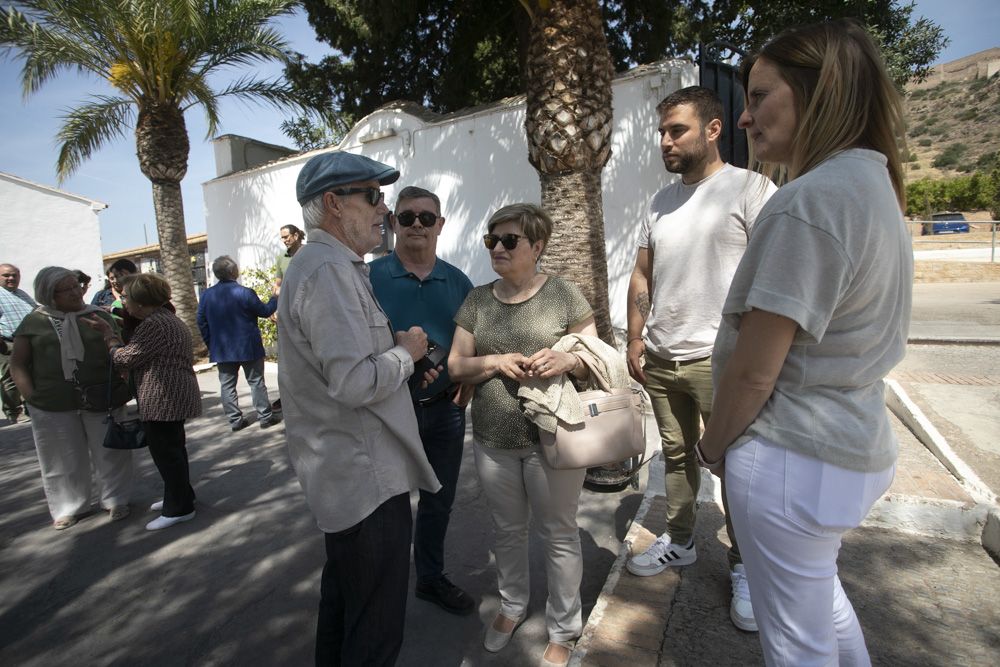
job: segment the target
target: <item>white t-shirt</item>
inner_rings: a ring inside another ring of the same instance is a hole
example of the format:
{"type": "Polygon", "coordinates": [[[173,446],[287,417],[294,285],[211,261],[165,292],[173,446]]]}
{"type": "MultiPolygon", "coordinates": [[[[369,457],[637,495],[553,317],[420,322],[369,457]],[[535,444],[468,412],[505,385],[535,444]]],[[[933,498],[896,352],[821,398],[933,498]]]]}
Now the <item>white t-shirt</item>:
{"type": "Polygon", "coordinates": [[[713,174],[694,184],[686,185],[680,180],[662,189],[652,198],[648,213],[642,224],[638,245],[651,251],[652,259],[651,313],[647,321],[646,350],[661,358],[679,361],[705,358],[711,355],[723,304],[733,275],[746,247],[753,224],[762,206],[776,189],[772,182],[762,175],[727,164],[713,174]]]}
{"type": "Polygon", "coordinates": [[[885,409],[883,378],[904,356],[910,318],[913,265],[911,241],[892,187],[883,154],[871,150],[851,149],[836,154],[812,170],[779,189],[762,210],[726,301],[713,359],[713,373],[716,384],[734,348],[742,314],[754,308],[790,318],[800,325],[771,397],[737,445],[757,435],[795,451],[848,469],[871,472],[882,471],[895,461],[897,446],[885,409]]]}

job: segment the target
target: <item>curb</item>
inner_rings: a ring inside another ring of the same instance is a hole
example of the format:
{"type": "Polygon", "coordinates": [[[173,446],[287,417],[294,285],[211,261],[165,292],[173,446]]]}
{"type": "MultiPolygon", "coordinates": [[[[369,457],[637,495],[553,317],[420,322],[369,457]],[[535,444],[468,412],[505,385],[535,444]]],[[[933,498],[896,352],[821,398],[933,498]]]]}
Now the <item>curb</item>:
{"type": "MultiPolygon", "coordinates": [[[[642,524],[657,494],[650,493],[647,481],[647,488],[636,514],[633,518],[615,561],[612,565],[598,598],[588,617],[588,620],[572,652],[568,667],[581,667],[607,608],[609,599],[617,586],[626,562],[632,552],[632,547],[639,532],[643,530],[642,524]]],[[[652,469],[648,473],[652,477],[652,469]]]]}
{"type": "Polygon", "coordinates": [[[952,337],[921,336],[917,337],[909,337],[906,344],[925,345],[956,345],[979,346],[993,346],[1000,345],[1000,338],[980,338],[974,337],[964,338],[952,337]]]}
{"type": "MultiPolygon", "coordinates": [[[[944,515],[952,517],[956,521],[951,528],[958,526],[960,536],[972,529],[968,522],[973,516],[979,529],[979,538],[984,548],[996,558],[1000,559],[1000,509],[997,496],[955,452],[936,428],[906,393],[896,380],[886,379],[886,403],[888,407],[953,475],[977,503],[965,513],[945,503],[944,515]]],[[[932,517],[931,512],[904,512],[903,517],[904,524],[918,518],[927,521],[932,517]]],[[[936,521],[929,521],[933,526],[936,521]]]]}

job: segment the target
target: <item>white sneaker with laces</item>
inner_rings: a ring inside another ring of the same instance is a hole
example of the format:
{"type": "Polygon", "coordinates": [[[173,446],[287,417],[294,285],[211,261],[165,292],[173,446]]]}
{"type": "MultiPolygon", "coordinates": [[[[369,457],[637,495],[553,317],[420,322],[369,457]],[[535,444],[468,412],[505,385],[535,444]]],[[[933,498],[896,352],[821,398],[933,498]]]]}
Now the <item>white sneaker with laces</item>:
{"type": "Polygon", "coordinates": [[[750,632],[757,632],[758,628],[754,614],[748,585],[743,564],[737,564],[731,572],[732,594],[730,609],[731,620],[737,628],[750,632]]]}
{"type": "Polygon", "coordinates": [[[638,576],[650,576],[660,573],[668,567],[689,565],[696,561],[697,553],[692,539],[686,547],[671,542],[669,536],[665,533],[656,539],[650,547],[642,553],[631,557],[625,566],[629,572],[638,576]]]}

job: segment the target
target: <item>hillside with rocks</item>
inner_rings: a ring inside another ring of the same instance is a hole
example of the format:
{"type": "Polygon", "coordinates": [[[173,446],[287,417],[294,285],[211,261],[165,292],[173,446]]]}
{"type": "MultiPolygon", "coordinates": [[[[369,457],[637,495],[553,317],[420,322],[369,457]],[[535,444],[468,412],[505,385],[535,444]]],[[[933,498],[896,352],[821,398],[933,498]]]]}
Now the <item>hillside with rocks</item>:
{"type": "Polygon", "coordinates": [[[1000,165],[1000,72],[988,78],[978,78],[967,80],[947,81],[931,86],[913,86],[907,92],[905,102],[908,129],[907,136],[909,159],[907,165],[907,182],[927,178],[940,178],[988,171],[995,165],[1000,165]]]}

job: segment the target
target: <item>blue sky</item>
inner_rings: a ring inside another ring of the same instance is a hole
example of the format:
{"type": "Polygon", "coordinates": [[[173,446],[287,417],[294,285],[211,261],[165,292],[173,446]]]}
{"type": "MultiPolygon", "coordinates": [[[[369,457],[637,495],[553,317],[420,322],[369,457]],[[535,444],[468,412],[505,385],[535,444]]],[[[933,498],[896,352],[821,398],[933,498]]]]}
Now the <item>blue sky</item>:
{"type": "MultiPolygon", "coordinates": [[[[70,178],[58,185],[55,174],[56,138],[62,109],[79,103],[91,94],[111,94],[110,86],[104,81],[68,72],[51,81],[25,101],[21,96],[18,61],[7,58],[0,66],[0,171],[107,203],[109,208],[100,213],[103,251],[109,253],[157,241],[149,183],[138,170],[132,134],[101,149],[70,178]]],[[[917,0],[915,13],[941,24],[952,43],[941,55],[940,62],[947,62],[1000,44],[1000,0],[917,0]]],[[[188,234],[205,231],[201,184],[215,176],[212,146],[206,139],[202,112],[193,108],[186,116],[191,142],[188,173],[182,184],[188,234]]],[[[220,133],[238,134],[282,145],[292,145],[279,129],[284,116],[270,108],[230,101],[222,104],[220,133]]],[[[329,52],[328,47],[317,42],[303,12],[280,20],[279,26],[294,49],[315,61],[329,52]]],[[[263,78],[281,75],[281,67],[273,66],[258,71],[263,78]]],[[[18,261],[6,247],[0,261],[18,261]]]]}

